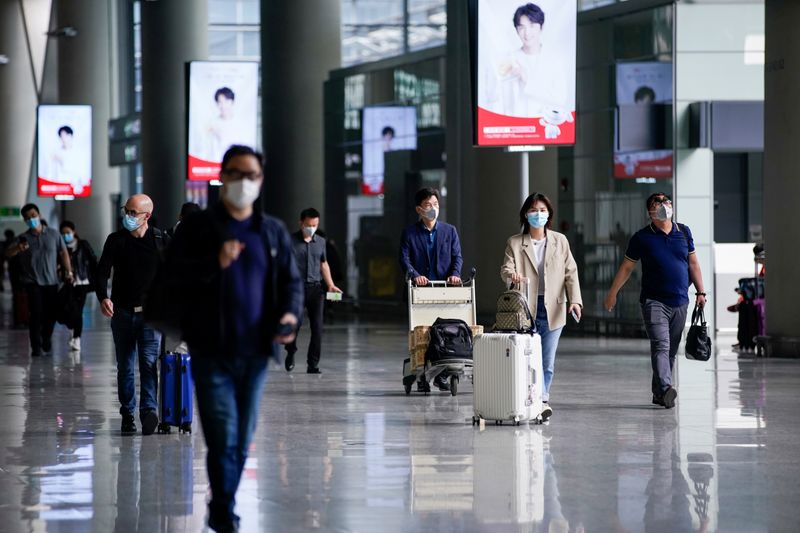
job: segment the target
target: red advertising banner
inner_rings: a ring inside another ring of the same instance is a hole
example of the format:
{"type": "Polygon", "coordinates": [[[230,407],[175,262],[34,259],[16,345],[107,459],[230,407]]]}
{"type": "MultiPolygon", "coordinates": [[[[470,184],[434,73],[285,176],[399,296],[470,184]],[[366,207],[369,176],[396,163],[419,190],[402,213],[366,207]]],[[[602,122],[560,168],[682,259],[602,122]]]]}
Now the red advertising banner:
{"type": "Polygon", "coordinates": [[[477,99],[475,142],[478,146],[543,145],[563,145],[575,143],[576,98],[575,93],[577,0],[539,0],[532,4],[515,0],[478,0],[477,23],[477,57],[475,78],[477,99]]]}
{"type": "Polygon", "coordinates": [[[663,178],[671,178],[673,174],[673,155],[671,150],[658,150],[654,151],[642,151],[623,153],[615,153],[614,158],[614,177],[622,179],[634,179],[640,177],[663,178]]]}
{"type": "Polygon", "coordinates": [[[221,168],[221,162],[216,162],[208,161],[189,155],[188,158],[188,175],[189,181],[208,181],[218,179],[221,168]]]}

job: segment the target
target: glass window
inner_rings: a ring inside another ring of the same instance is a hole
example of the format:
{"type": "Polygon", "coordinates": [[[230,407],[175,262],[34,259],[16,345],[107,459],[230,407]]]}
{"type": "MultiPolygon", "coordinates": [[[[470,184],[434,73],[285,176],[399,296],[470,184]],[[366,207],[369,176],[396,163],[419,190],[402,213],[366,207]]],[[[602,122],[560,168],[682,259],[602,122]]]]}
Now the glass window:
{"type": "Polygon", "coordinates": [[[233,57],[237,56],[237,32],[233,31],[219,30],[214,29],[209,31],[209,55],[213,57],[233,57]]]}
{"type": "Polygon", "coordinates": [[[260,32],[242,32],[242,40],[243,44],[242,55],[248,57],[260,58],[260,32]]]}

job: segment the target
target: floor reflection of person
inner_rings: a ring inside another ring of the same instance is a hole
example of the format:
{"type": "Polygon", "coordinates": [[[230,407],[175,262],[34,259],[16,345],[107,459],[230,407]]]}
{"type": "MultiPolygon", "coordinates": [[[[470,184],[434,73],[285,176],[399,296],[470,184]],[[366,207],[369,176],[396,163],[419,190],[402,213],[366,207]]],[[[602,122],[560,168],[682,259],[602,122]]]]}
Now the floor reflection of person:
{"type": "Polygon", "coordinates": [[[690,489],[681,469],[681,459],[677,447],[675,430],[678,425],[654,421],[652,428],[653,439],[652,466],[652,474],[646,488],[647,500],[644,517],[645,532],[682,531],[694,531],[689,501],[690,489]]]}

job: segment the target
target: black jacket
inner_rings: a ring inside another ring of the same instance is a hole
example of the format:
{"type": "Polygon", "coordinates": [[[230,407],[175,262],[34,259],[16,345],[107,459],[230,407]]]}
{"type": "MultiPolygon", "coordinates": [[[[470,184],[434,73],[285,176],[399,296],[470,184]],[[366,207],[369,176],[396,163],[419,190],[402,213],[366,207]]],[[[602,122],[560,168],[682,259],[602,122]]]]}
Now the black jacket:
{"type": "Polygon", "coordinates": [[[96,255],[89,242],[83,239],[78,239],[76,248],[73,250],[68,247],[72,268],[74,273],[75,279],[87,279],[92,286],[94,283],[98,262],[96,255]]]}
{"type": "MultiPolygon", "coordinates": [[[[204,211],[192,214],[182,222],[168,251],[167,267],[169,283],[181,301],[180,320],[183,337],[192,350],[201,349],[203,353],[223,355],[224,347],[223,331],[226,318],[223,313],[222,282],[222,270],[219,264],[219,252],[224,242],[231,238],[227,230],[227,223],[231,218],[220,202],[204,211]]],[[[287,312],[301,318],[304,295],[304,287],[296,266],[289,234],[284,224],[277,219],[257,211],[254,216],[266,247],[268,260],[264,299],[265,312],[262,317],[265,343],[263,353],[278,355],[277,346],[271,340],[275,336],[280,318],[287,312]]]]}

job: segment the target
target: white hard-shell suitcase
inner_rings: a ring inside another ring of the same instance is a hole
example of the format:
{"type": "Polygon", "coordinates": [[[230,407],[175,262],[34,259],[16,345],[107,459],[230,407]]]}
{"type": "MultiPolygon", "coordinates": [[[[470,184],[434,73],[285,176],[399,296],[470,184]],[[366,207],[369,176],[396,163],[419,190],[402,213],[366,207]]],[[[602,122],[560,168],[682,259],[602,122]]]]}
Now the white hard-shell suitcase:
{"type": "MultiPolygon", "coordinates": [[[[512,431],[485,431],[475,433],[473,446],[474,464],[473,508],[475,516],[480,524],[526,524],[541,523],[544,518],[546,467],[544,457],[544,444],[541,428],[523,427],[512,431]]],[[[501,528],[500,531],[539,531],[531,526],[522,528],[501,528]]]]}
{"type": "Polygon", "coordinates": [[[509,421],[518,424],[523,421],[541,422],[543,377],[541,338],[538,334],[490,333],[476,338],[473,350],[474,400],[474,412],[473,423],[477,423],[481,418],[498,422],[509,421]]]}

